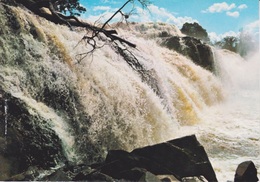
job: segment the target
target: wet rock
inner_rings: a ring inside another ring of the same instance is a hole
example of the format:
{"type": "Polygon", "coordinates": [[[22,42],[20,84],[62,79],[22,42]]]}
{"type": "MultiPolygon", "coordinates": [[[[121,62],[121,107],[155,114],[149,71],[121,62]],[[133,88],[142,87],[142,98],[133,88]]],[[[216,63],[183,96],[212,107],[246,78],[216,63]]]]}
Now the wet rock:
{"type": "Polygon", "coordinates": [[[182,182],[204,182],[208,180],[204,180],[206,179],[202,177],[204,176],[199,176],[201,177],[186,177],[182,179],[182,182]]]}
{"type": "Polygon", "coordinates": [[[235,177],[234,181],[237,182],[257,182],[258,180],[257,174],[257,170],[253,162],[251,161],[246,161],[241,163],[240,163],[237,168],[236,171],[235,177]]]}
{"type": "Polygon", "coordinates": [[[2,152],[3,157],[10,162],[11,168],[12,170],[10,176],[24,172],[31,166],[38,166],[42,168],[47,168],[56,166],[57,162],[65,160],[65,158],[62,147],[62,142],[56,134],[51,128],[48,124],[47,120],[31,110],[31,109],[25,102],[18,98],[6,92],[0,87],[0,93],[4,93],[4,97],[0,98],[0,102],[6,102],[8,107],[7,111],[7,131],[5,134],[5,147],[2,152]]]}
{"type": "Polygon", "coordinates": [[[171,178],[165,177],[160,180],[163,182],[171,182],[173,180],[169,179],[171,178]]]}
{"type": "Polygon", "coordinates": [[[85,167],[87,168],[83,169],[77,173],[73,179],[75,181],[86,180],[90,174],[94,172],[95,171],[91,168],[89,167],[85,167]]]}
{"type": "Polygon", "coordinates": [[[159,37],[163,37],[161,38],[165,37],[169,37],[171,35],[166,31],[161,31],[163,32],[159,33],[159,37]]]}
{"type": "Polygon", "coordinates": [[[151,161],[163,167],[159,169],[153,169],[148,166],[145,168],[155,174],[162,174],[161,172],[162,168],[164,168],[164,174],[173,174],[176,178],[181,180],[184,177],[194,176],[198,176],[202,175],[209,181],[217,181],[215,173],[204,149],[196,139],[195,135],[193,135],[169,141],[168,142],[146,147],[134,150],[130,153],[132,154],[144,157],[145,158],[150,161],[151,161]],[[165,172],[168,171],[168,173],[165,172]]]}
{"type": "Polygon", "coordinates": [[[128,181],[138,181],[147,182],[151,181],[156,182],[160,182],[160,179],[155,175],[145,169],[141,168],[134,168],[128,171],[124,171],[121,173],[119,174],[123,177],[121,178],[128,181]]]}
{"type": "Polygon", "coordinates": [[[115,180],[110,176],[97,171],[91,172],[87,171],[83,171],[81,172],[77,175],[75,177],[73,180],[74,181],[99,181],[114,182],[115,180]]]}
{"type": "Polygon", "coordinates": [[[213,53],[209,45],[208,45],[204,43],[200,40],[192,37],[181,37],[173,36],[167,39],[166,39],[164,43],[161,44],[163,45],[170,49],[174,50],[183,55],[188,57],[196,64],[206,69],[214,72],[214,60],[213,53]]]}
{"type": "Polygon", "coordinates": [[[5,124],[6,116],[6,104],[7,100],[5,94],[5,92],[4,91],[0,89],[0,117],[1,115],[0,120],[0,126],[1,124],[0,131],[0,150],[1,152],[4,147],[5,143],[4,137],[5,135],[5,131],[6,127],[5,129],[6,122],[5,124]]]}
{"type": "Polygon", "coordinates": [[[128,178],[129,175],[124,176],[123,174],[129,174],[130,172],[135,173],[133,172],[139,173],[136,171],[131,171],[134,168],[141,168],[146,170],[150,172],[155,175],[164,175],[166,174],[175,176],[178,180],[182,180],[184,177],[197,176],[203,176],[209,181],[217,181],[215,173],[204,149],[199,143],[194,135],[154,145],[136,149],[129,153],[124,151],[117,150],[113,151],[109,151],[109,153],[106,159],[105,163],[98,167],[102,173],[106,174],[116,179],[123,179],[128,178]],[[125,171],[129,171],[129,173],[124,173],[125,171]]]}
{"type": "Polygon", "coordinates": [[[7,181],[26,181],[26,177],[25,177],[24,173],[19,174],[15,175],[8,179],[4,179],[7,181]]]}
{"type": "Polygon", "coordinates": [[[173,36],[167,39],[166,40],[163,44],[165,46],[170,49],[172,49],[178,52],[181,52],[181,37],[175,36],[173,36]]]}
{"type": "MultiPolygon", "coordinates": [[[[174,181],[187,181],[191,182],[208,181],[212,182],[217,181],[216,177],[206,153],[203,147],[199,143],[194,135],[192,135],[162,143],[133,150],[132,152],[128,152],[121,150],[110,150],[104,162],[90,165],[84,164],[75,164],[68,162],[61,168],[51,172],[51,174],[42,178],[37,178],[37,180],[50,181],[130,181],[174,181]]],[[[35,177],[34,168],[26,172],[12,177],[11,180],[32,180],[36,179],[35,177]]]]}
{"type": "Polygon", "coordinates": [[[28,170],[24,172],[19,174],[14,175],[8,179],[6,180],[9,181],[33,181],[38,175],[39,177],[40,172],[39,174],[39,168],[38,168],[35,166],[31,166],[27,169],[28,170]]]}
{"type": "Polygon", "coordinates": [[[60,169],[56,171],[46,178],[45,180],[50,181],[70,181],[73,179],[71,178],[70,178],[68,174],[63,171],[63,169],[60,169]]]}

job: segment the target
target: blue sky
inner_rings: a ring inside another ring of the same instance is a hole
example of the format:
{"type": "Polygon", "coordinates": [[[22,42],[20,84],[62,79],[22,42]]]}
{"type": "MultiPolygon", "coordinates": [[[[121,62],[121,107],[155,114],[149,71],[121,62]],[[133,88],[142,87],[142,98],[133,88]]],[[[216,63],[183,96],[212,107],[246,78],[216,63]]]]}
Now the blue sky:
{"type": "MultiPolygon", "coordinates": [[[[212,39],[217,39],[227,35],[236,35],[242,28],[254,30],[254,32],[259,32],[259,0],[151,0],[152,3],[148,6],[149,11],[141,9],[136,2],[136,13],[131,16],[131,21],[152,22],[164,22],[177,25],[180,29],[184,22],[197,22],[204,28],[205,28],[210,35],[212,39]]],[[[101,15],[105,20],[114,12],[126,2],[126,0],[80,0],[80,3],[87,8],[87,13],[82,16],[91,21],[96,21],[101,15]]],[[[126,13],[132,6],[130,5],[124,9],[126,13]]]]}

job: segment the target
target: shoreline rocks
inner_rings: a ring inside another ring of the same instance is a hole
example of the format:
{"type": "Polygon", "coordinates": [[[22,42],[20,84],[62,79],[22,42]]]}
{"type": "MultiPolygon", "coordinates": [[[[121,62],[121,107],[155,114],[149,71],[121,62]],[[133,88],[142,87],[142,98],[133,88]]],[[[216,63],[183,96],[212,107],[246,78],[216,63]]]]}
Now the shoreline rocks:
{"type": "MultiPolygon", "coordinates": [[[[136,149],[131,152],[127,152],[122,150],[110,150],[104,162],[90,165],[85,164],[81,165],[76,165],[68,163],[63,167],[56,170],[51,174],[38,180],[45,180],[50,181],[54,180],[71,181],[134,181],[161,181],[158,175],[167,175],[174,176],[177,180],[181,181],[190,177],[193,178],[204,178],[210,181],[217,181],[216,175],[205,151],[203,147],[197,140],[195,135],[191,135],[154,145],[136,149]]],[[[28,175],[16,175],[20,181],[22,176],[26,176],[28,181],[28,175]]],[[[11,180],[16,180],[14,176],[11,180]]],[[[163,178],[164,181],[168,179],[163,178]]]]}
{"type": "MultiPolygon", "coordinates": [[[[200,144],[195,135],[191,135],[161,143],[136,149],[130,152],[119,150],[111,150],[104,161],[100,163],[91,164],[74,164],[66,161],[64,166],[57,169],[53,169],[42,175],[45,171],[36,167],[29,167],[27,171],[9,178],[8,180],[22,181],[26,180],[53,181],[105,181],[109,182],[116,181],[128,181],[157,182],[161,181],[166,182],[170,181],[201,182],[207,181],[212,182],[218,181],[215,173],[203,146],[200,144]]],[[[257,171],[253,162],[251,161],[246,161],[238,165],[235,176],[235,182],[241,182],[243,181],[258,182],[257,171]]]]}

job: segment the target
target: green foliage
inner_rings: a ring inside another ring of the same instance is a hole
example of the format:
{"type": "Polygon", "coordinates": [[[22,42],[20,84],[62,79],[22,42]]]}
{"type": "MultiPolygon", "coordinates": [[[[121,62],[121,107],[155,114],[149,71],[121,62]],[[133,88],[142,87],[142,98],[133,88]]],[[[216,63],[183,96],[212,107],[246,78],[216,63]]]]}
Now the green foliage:
{"type": "Polygon", "coordinates": [[[221,41],[216,42],[214,45],[220,48],[229,50],[235,52],[239,54],[243,57],[245,57],[252,52],[256,51],[258,48],[257,43],[253,37],[252,36],[252,35],[246,32],[241,32],[239,36],[237,37],[232,36],[228,36],[224,37],[221,41]]]}
{"type": "Polygon", "coordinates": [[[215,43],[215,46],[220,47],[220,48],[229,50],[233,52],[237,52],[237,48],[239,43],[239,39],[237,37],[231,36],[227,36],[222,39],[222,40],[215,43]]]}
{"type": "Polygon", "coordinates": [[[80,14],[86,11],[86,7],[85,9],[81,4],[80,6],[79,0],[52,0],[52,2],[54,5],[56,10],[62,13],[67,14],[74,16],[80,16],[80,14]]]}
{"type": "MultiPolygon", "coordinates": [[[[81,5],[80,6],[79,0],[51,0],[54,5],[56,10],[67,15],[67,14],[75,16],[80,16],[80,14],[85,12],[86,10],[86,8],[81,5]]],[[[151,3],[150,0],[129,0],[125,2],[129,3],[127,2],[132,2],[134,4],[136,1],[140,3],[143,8],[147,8],[147,6],[151,3]]]]}

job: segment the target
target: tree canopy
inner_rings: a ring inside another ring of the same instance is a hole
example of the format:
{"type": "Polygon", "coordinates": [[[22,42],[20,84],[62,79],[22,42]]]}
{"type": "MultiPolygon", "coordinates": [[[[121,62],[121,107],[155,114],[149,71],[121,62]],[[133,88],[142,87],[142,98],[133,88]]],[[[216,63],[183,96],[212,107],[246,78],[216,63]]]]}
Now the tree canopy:
{"type": "Polygon", "coordinates": [[[232,36],[227,36],[225,37],[221,40],[215,43],[214,45],[222,49],[226,49],[239,54],[243,57],[245,57],[251,53],[259,49],[258,46],[257,42],[255,40],[249,32],[245,32],[241,31],[238,37],[232,36]]]}
{"type": "Polygon", "coordinates": [[[53,5],[54,3],[55,10],[62,13],[67,14],[69,13],[69,15],[73,16],[77,15],[75,16],[80,16],[80,14],[85,12],[86,10],[86,8],[81,5],[80,6],[79,0],[52,0],[53,5]]]}
{"type": "Polygon", "coordinates": [[[190,36],[201,39],[202,40],[208,42],[209,40],[208,34],[206,30],[200,25],[198,23],[194,22],[195,23],[184,23],[183,27],[181,28],[181,32],[189,36],[190,36]]]}
{"type": "Polygon", "coordinates": [[[233,52],[237,52],[238,45],[239,43],[239,39],[237,37],[231,36],[227,36],[222,39],[222,40],[215,43],[215,46],[220,47],[220,48],[229,50],[233,52]]]}

